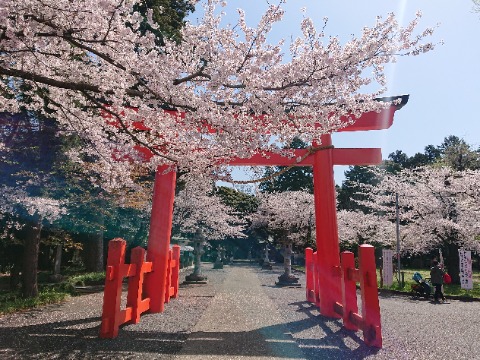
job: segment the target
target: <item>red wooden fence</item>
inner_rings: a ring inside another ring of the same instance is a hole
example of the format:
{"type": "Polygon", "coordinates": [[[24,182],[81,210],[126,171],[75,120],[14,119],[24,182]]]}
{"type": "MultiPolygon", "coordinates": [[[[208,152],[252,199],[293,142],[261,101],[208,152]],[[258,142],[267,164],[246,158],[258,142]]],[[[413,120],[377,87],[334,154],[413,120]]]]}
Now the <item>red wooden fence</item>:
{"type": "Polygon", "coordinates": [[[171,251],[170,249],[168,265],[166,284],[164,291],[160,290],[146,298],[143,297],[143,288],[145,276],[152,274],[153,262],[145,262],[146,254],[145,248],[137,247],[131,250],[131,264],[125,264],[125,260],[126,242],[122,239],[117,238],[109,241],[104,294],[104,298],[100,336],[102,338],[115,338],[118,334],[119,326],[128,322],[137,324],[140,320],[140,315],[150,309],[150,303],[153,297],[158,297],[165,296],[165,302],[169,302],[170,297],[177,297],[179,281],[180,247],[176,244],[171,251]],[[128,277],[128,283],[127,300],[125,309],[121,309],[122,284],[125,277],[128,277]]]}
{"type": "MultiPolygon", "coordinates": [[[[335,302],[333,306],[333,311],[342,317],[345,328],[355,331],[362,330],[365,343],[370,346],[382,347],[381,323],[374,251],[373,245],[361,245],[359,249],[359,269],[355,268],[354,254],[347,251],[341,253],[340,277],[342,293],[342,298],[335,302]],[[356,285],[358,281],[360,284],[362,303],[362,314],[358,313],[356,285]]],[[[322,289],[319,288],[319,283],[316,279],[322,276],[315,265],[317,260],[312,249],[307,248],[305,257],[306,261],[306,287],[307,301],[318,304],[317,298],[322,289]]],[[[322,290],[329,291],[327,288],[322,290]]]]}

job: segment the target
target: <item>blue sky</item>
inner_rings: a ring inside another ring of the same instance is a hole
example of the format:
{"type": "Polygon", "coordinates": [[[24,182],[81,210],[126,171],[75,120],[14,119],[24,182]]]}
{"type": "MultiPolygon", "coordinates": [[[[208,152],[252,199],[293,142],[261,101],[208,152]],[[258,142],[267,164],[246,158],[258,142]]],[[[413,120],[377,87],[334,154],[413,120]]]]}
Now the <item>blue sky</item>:
{"type": "MultiPolygon", "coordinates": [[[[284,21],[273,28],[271,41],[275,42],[282,38],[288,39],[299,35],[299,25],[302,15],[300,8],[306,7],[308,16],[312,18],[319,29],[323,24],[323,18],[328,17],[328,23],[324,33],[346,39],[352,34],[359,35],[363,26],[373,26],[377,15],[385,16],[389,12],[395,13],[399,21],[405,25],[414,17],[417,10],[423,13],[419,29],[438,25],[432,38],[434,42],[444,41],[432,52],[419,56],[402,58],[393,66],[389,68],[387,74],[389,79],[387,95],[411,94],[407,105],[396,114],[393,126],[389,130],[334,134],[334,146],[339,147],[381,147],[384,159],[394,150],[401,150],[410,156],[418,152],[422,152],[427,144],[439,145],[447,135],[457,135],[476,148],[480,146],[480,123],[478,106],[480,102],[480,13],[473,12],[473,4],[471,0],[403,0],[397,1],[375,0],[356,1],[336,0],[290,0],[284,6],[286,12],[284,21]]],[[[236,16],[235,9],[239,7],[245,10],[249,25],[254,26],[267,5],[267,0],[246,1],[230,0],[226,9],[227,17],[236,16]]],[[[337,166],[334,170],[337,184],[343,180],[346,167],[337,166]]],[[[243,172],[235,172],[235,178],[245,179],[243,172]]],[[[270,0],[271,4],[279,0],[270,0]]]]}

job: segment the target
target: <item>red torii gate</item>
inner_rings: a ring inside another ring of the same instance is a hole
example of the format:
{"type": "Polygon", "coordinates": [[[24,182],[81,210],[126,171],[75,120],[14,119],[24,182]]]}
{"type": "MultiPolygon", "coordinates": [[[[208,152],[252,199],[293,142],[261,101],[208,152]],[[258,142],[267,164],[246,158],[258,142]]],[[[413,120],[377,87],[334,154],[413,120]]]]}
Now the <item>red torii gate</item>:
{"type": "MultiPolygon", "coordinates": [[[[332,145],[331,134],[321,136],[321,145],[327,147],[308,156],[300,162],[296,164],[296,158],[306,155],[308,150],[300,149],[294,150],[295,157],[291,158],[272,153],[263,152],[246,159],[239,158],[231,160],[229,164],[233,166],[271,165],[282,166],[313,166],[313,172],[315,208],[317,252],[319,256],[318,264],[320,272],[327,275],[321,279],[320,287],[331,291],[323,291],[320,295],[320,304],[322,316],[339,317],[334,311],[334,303],[341,298],[340,282],[332,281],[332,277],[326,274],[332,274],[340,264],[337,220],[336,213],[335,186],[333,172],[333,165],[372,165],[382,163],[381,149],[376,148],[347,149],[328,147],[332,145]]],[[[164,174],[168,167],[160,166],[156,173],[148,244],[149,256],[147,260],[156,263],[158,279],[145,282],[147,295],[158,287],[163,288],[166,277],[168,253],[172,226],[173,207],[175,188],[176,174],[173,170],[164,174]]],[[[401,99],[400,103],[378,112],[369,112],[364,114],[351,125],[341,128],[337,132],[379,130],[389,128],[393,123],[394,113],[408,102],[408,94],[390,100],[401,99]]],[[[160,300],[159,304],[151,305],[151,312],[162,312],[165,304],[160,300]]]]}
{"type": "MultiPolygon", "coordinates": [[[[377,148],[341,148],[337,149],[333,147],[331,133],[321,136],[320,142],[322,149],[308,154],[309,150],[301,149],[291,150],[295,157],[285,157],[275,153],[261,152],[247,159],[237,158],[230,160],[228,165],[237,166],[313,166],[313,172],[316,228],[317,264],[319,271],[322,275],[319,280],[319,288],[329,290],[320,292],[320,311],[322,315],[336,318],[340,317],[335,310],[335,303],[340,301],[342,296],[339,270],[340,266],[340,257],[336,211],[335,186],[333,172],[333,165],[372,165],[382,163],[381,149],[377,148]]],[[[176,172],[165,165],[158,167],[155,178],[148,244],[147,261],[152,263],[152,271],[145,279],[145,296],[149,297],[165,287],[167,281],[168,257],[170,246],[176,178],[176,172]]],[[[338,130],[336,132],[378,130],[387,129],[392,125],[395,111],[404,106],[408,100],[408,94],[392,98],[378,99],[389,101],[396,100],[400,102],[378,112],[371,112],[365,113],[352,124],[338,130]]],[[[165,297],[151,296],[149,313],[164,312],[165,297]]],[[[318,143],[312,143],[313,148],[317,147],[318,143]]]]}

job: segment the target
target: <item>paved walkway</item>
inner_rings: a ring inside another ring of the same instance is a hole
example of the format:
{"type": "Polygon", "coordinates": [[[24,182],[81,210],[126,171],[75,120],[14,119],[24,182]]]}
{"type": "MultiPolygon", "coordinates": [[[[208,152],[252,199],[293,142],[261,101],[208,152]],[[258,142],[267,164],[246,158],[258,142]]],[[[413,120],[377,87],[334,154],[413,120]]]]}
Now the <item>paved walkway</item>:
{"type": "MultiPolygon", "coordinates": [[[[278,288],[274,284],[282,270],[279,266],[270,271],[262,270],[254,263],[228,266],[215,271],[210,263],[204,265],[209,281],[206,285],[181,285],[179,298],[172,300],[161,314],[143,314],[140,323],[122,326],[116,339],[106,340],[98,338],[103,295],[99,293],[75,297],[66,302],[16,314],[0,317],[0,359],[151,359],[174,360],[207,359],[340,359],[411,360],[446,359],[451,360],[480,359],[480,304],[451,300],[449,304],[435,305],[428,301],[393,295],[380,296],[383,342],[383,349],[370,348],[364,344],[361,333],[345,330],[339,320],[322,317],[316,307],[305,301],[305,288],[278,288]]],[[[305,276],[298,274],[303,285],[305,276]]]]}
{"type": "Polygon", "coordinates": [[[182,360],[201,359],[273,359],[284,358],[301,359],[305,356],[283,323],[284,320],[276,306],[263,290],[257,274],[249,267],[231,267],[224,282],[219,288],[215,297],[208,307],[188,338],[177,358],[182,360]]]}

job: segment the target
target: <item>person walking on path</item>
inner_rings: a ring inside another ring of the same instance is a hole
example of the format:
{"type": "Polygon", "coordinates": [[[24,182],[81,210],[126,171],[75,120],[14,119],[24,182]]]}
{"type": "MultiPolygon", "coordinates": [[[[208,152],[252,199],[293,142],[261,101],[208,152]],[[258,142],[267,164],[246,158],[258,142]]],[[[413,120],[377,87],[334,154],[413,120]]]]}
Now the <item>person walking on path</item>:
{"type": "Polygon", "coordinates": [[[440,297],[444,303],[445,301],[445,297],[442,291],[443,279],[444,272],[443,267],[439,264],[437,260],[435,260],[437,259],[433,260],[433,266],[431,267],[430,274],[432,284],[435,288],[434,298],[435,302],[438,302],[440,297]]]}

